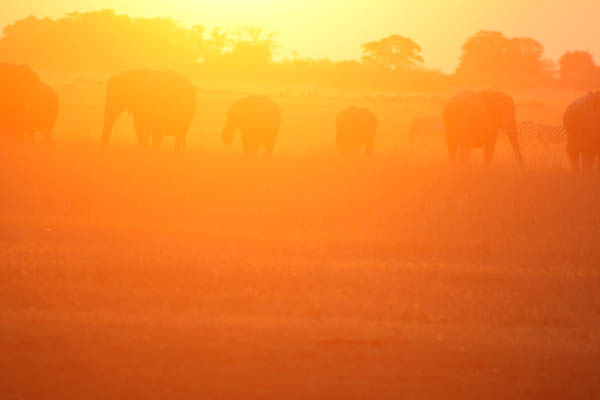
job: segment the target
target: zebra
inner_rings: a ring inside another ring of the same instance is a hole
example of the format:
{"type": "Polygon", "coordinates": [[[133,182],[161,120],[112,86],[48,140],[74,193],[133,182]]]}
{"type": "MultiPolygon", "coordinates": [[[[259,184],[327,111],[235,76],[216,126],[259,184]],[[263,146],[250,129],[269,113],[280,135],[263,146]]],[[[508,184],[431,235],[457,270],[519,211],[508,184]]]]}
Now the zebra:
{"type": "Polygon", "coordinates": [[[563,126],[555,126],[540,124],[533,121],[522,121],[517,124],[517,129],[519,138],[525,141],[536,141],[543,144],[564,144],[567,140],[567,133],[563,126]]]}
{"type": "Polygon", "coordinates": [[[536,122],[527,120],[528,121],[521,121],[517,123],[517,136],[521,141],[530,142],[537,139],[538,135],[538,125],[536,122]]]}
{"type": "Polygon", "coordinates": [[[538,124],[538,139],[541,143],[546,144],[565,144],[567,141],[567,133],[566,129],[562,126],[555,126],[538,124]]]}
{"type": "Polygon", "coordinates": [[[411,142],[418,136],[444,136],[445,132],[445,128],[444,123],[442,118],[438,117],[423,117],[411,119],[410,126],[409,138],[411,142]]]}

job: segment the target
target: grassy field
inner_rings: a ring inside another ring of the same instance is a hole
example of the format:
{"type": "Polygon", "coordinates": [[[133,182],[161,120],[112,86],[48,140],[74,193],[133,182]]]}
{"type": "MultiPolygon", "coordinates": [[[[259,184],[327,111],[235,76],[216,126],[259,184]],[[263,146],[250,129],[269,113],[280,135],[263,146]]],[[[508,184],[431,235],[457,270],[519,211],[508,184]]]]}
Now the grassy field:
{"type": "MultiPolygon", "coordinates": [[[[407,142],[408,121],[414,116],[438,114],[445,97],[316,92],[306,89],[273,88],[268,91],[283,105],[284,123],[273,160],[242,158],[238,140],[231,149],[220,144],[220,130],[228,103],[252,88],[198,82],[200,103],[186,152],[174,155],[167,139],[159,152],[136,149],[129,119],[122,117],[107,153],[97,151],[102,115],[102,84],[95,80],[71,80],[57,83],[62,103],[54,151],[30,145],[2,149],[0,160],[0,395],[2,399],[88,399],[304,398],[392,399],[487,398],[594,399],[600,395],[600,245],[600,187],[597,174],[575,175],[568,170],[562,148],[533,146],[526,149],[527,169],[519,172],[505,143],[500,143],[493,167],[483,169],[477,151],[468,166],[451,168],[439,137],[407,142]],[[358,103],[371,106],[381,122],[374,161],[343,162],[333,151],[333,117],[345,106],[358,103]]],[[[519,93],[520,118],[556,123],[571,94],[519,93]],[[532,101],[543,98],[543,107],[532,101]]]]}

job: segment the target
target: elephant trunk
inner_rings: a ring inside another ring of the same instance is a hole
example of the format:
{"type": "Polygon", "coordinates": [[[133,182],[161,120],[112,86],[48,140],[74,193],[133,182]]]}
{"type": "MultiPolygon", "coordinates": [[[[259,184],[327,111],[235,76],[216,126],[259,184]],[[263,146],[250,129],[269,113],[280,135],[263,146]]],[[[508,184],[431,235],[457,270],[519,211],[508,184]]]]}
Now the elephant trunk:
{"type": "Polygon", "coordinates": [[[112,131],[115,120],[114,112],[108,108],[108,105],[105,110],[104,121],[104,125],[102,134],[101,145],[102,150],[105,150],[112,131]]]}
{"type": "Polygon", "coordinates": [[[222,139],[225,145],[230,145],[234,142],[233,141],[234,132],[236,128],[230,117],[228,117],[224,128],[222,134],[222,139]]]}
{"type": "Polygon", "coordinates": [[[112,132],[113,127],[119,115],[124,111],[125,107],[122,101],[118,101],[114,93],[108,90],[105,102],[104,121],[102,136],[101,148],[104,150],[107,145],[112,132]]]}
{"type": "Polygon", "coordinates": [[[521,167],[523,166],[523,161],[519,143],[517,138],[518,134],[516,119],[512,116],[506,120],[504,126],[512,148],[516,158],[518,162],[521,167]]]}
{"type": "Polygon", "coordinates": [[[575,141],[573,135],[569,134],[567,138],[566,150],[571,166],[574,170],[578,170],[579,166],[580,152],[578,144],[575,141]]]}

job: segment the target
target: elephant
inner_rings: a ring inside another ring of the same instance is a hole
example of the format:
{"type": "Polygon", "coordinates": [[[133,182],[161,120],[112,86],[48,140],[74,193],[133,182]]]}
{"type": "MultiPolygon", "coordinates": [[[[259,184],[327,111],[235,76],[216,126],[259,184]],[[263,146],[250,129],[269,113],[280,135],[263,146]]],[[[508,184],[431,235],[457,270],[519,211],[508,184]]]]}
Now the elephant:
{"type": "Polygon", "coordinates": [[[265,155],[267,158],[271,157],[281,123],[281,108],[277,103],[268,97],[260,96],[247,96],[236,101],[230,106],[227,112],[226,121],[222,134],[222,138],[225,145],[231,145],[233,142],[234,133],[239,129],[241,133],[242,146],[244,154],[248,156],[255,156],[261,146],[265,146],[265,155]]]}
{"type": "Polygon", "coordinates": [[[467,90],[450,99],[443,109],[443,118],[445,127],[447,148],[451,160],[456,161],[457,156],[462,163],[467,160],[472,148],[483,147],[485,163],[489,165],[493,157],[498,134],[500,130],[506,133],[518,163],[522,168],[523,162],[517,135],[517,128],[515,116],[516,111],[514,101],[509,95],[491,90],[473,91],[467,90]]]}
{"type": "Polygon", "coordinates": [[[40,131],[46,142],[50,144],[52,130],[56,121],[58,110],[58,96],[52,88],[40,80],[37,74],[27,65],[0,64],[0,130],[2,135],[8,138],[21,140],[26,134],[33,140],[36,132],[40,131]]]}
{"type": "Polygon", "coordinates": [[[600,92],[594,92],[587,95],[576,100],[567,107],[563,117],[563,125],[567,132],[567,138],[566,151],[572,166],[575,170],[579,170],[580,158],[583,169],[590,169],[595,159],[600,156],[600,92]]]}
{"type": "Polygon", "coordinates": [[[33,142],[36,132],[39,132],[46,144],[51,144],[52,140],[51,136],[57,119],[59,103],[58,102],[58,96],[55,90],[44,82],[41,82],[38,89],[38,93],[31,103],[32,111],[31,119],[27,125],[25,132],[33,142]]]}
{"type": "Polygon", "coordinates": [[[358,151],[364,146],[366,157],[371,158],[373,153],[375,137],[378,126],[378,122],[377,118],[369,109],[352,106],[339,113],[336,119],[336,146],[341,155],[348,158],[355,156],[358,151]]]}
{"type": "Polygon", "coordinates": [[[196,96],[195,89],[191,82],[177,73],[169,71],[160,71],[148,69],[140,69],[118,73],[109,79],[106,86],[104,121],[101,146],[103,150],[106,149],[113,127],[120,115],[126,110],[132,115],[138,143],[143,148],[147,147],[151,138],[153,148],[159,148],[164,136],[175,136],[175,151],[182,150],[196,109],[196,96]]]}

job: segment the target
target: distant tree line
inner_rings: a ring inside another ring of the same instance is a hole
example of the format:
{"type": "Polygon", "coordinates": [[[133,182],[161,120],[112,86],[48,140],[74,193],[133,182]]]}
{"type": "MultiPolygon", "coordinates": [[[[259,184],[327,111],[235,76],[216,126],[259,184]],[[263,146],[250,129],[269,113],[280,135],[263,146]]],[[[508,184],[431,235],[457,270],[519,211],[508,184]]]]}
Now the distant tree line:
{"type": "Polygon", "coordinates": [[[600,69],[589,52],[581,51],[568,52],[561,57],[557,64],[545,58],[542,44],[531,38],[507,38],[501,32],[481,31],[467,39],[463,46],[458,67],[452,75],[425,68],[420,46],[409,38],[394,35],[361,45],[363,54],[360,60],[339,61],[305,58],[296,56],[275,61],[273,56],[277,46],[274,35],[256,27],[243,27],[227,30],[219,28],[208,30],[200,25],[187,27],[170,18],[133,18],[110,10],[82,13],[75,12],[58,19],[28,17],[4,28],[4,33],[0,40],[0,60],[4,62],[26,63],[40,69],[106,72],[145,67],[175,69],[196,76],[230,79],[251,79],[322,84],[340,87],[358,87],[424,90],[446,89],[453,86],[471,85],[493,87],[554,87],[600,89],[600,69]]]}

